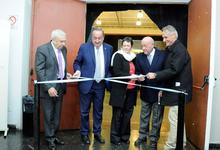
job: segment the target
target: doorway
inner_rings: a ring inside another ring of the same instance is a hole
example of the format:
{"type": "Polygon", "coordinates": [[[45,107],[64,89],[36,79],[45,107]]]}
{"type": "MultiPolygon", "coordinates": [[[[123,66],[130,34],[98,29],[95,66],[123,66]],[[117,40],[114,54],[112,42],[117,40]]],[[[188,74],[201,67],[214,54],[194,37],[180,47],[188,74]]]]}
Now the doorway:
{"type": "MultiPolygon", "coordinates": [[[[105,33],[105,42],[111,44],[116,52],[119,48],[119,40],[122,39],[126,36],[131,36],[134,40],[139,41],[146,36],[151,36],[157,43],[156,47],[165,48],[162,41],[160,28],[167,24],[167,23],[176,25],[181,31],[179,37],[183,42],[186,46],[187,28],[187,12],[188,8],[185,5],[181,7],[179,5],[177,9],[181,9],[182,14],[175,16],[171,19],[167,16],[175,12],[171,11],[166,12],[174,6],[166,5],[168,6],[144,5],[122,5],[124,4],[113,6],[111,4],[111,8],[108,4],[100,4],[96,5],[92,4],[87,4],[87,20],[86,37],[87,41],[90,40],[90,31],[92,26],[98,26],[102,27],[105,33]],[[133,26],[128,23],[125,25],[123,22],[123,14],[120,13],[124,13],[128,11],[132,11],[134,17],[140,10],[151,19],[151,23],[142,19],[142,22],[148,24],[145,26],[138,26],[135,21],[132,17],[125,16],[127,20],[133,21],[133,26]],[[155,31],[151,31],[152,24],[155,24],[155,31]],[[179,19],[184,21],[179,24],[179,19]],[[161,18],[163,21],[159,22],[161,21],[157,18],[161,18]],[[113,18],[116,13],[116,19],[113,18]],[[118,22],[118,26],[114,21],[118,22]],[[145,27],[149,25],[151,27],[145,27]],[[169,21],[166,20],[167,17],[169,21]],[[107,13],[105,17],[105,13],[107,13]]],[[[138,138],[139,122],[140,110],[141,106],[140,103],[141,101],[138,95],[136,108],[135,107],[131,122],[131,126],[133,134],[132,135],[133,141],[138,138]]],[[[112,113],[112,109],[109,105],[109,96],[110,94],[107,90],[104,102],[103,123],[103,129],[107,129],[110,130],[111,119],[112,113]]],[[[169,126],[167,116],[168,108],[166,108],[163,123],[161,129],[161,139],[159,142],[162,147],[166,139],[168,130],[169,130],[169,126]]],[[[90,117],[92,119],[92,114],[91,112],[90,117]]],[[[92,125],[92,120],[91,120],[90,124],[92,125]]]]}

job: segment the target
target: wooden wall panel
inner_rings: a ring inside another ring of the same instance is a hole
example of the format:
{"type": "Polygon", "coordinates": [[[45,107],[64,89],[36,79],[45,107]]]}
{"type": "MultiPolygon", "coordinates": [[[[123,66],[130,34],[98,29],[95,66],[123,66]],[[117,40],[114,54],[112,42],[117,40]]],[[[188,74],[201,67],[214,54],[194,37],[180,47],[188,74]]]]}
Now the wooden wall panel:
{"type": "Polygon", "coordinates": [[[210,47],[210,42],[211,20],[211,0],[192,0],[189,5],[188,22],[188,49],[190,53],[192,58],[193,80],[194,87],[193,90],[193,97],[192,102],[187,105],[186,110],[186,121],[187,135],[188,139],[200,149],[204,149],[205,136],[206,120],[207,109],[208,91],[208,86],[203,91],[195,87],[203,85],[203,80],[204,76],[209,74],[209,69],[210,47]]]}
{"type": "MultiPolygon", "coordinates": [[[[67,33],[67,45],[68,53],[67,57],[68,67],[68,72],[73,73],[73,69],[72,65],[78,51],[80,44],[84,42],[85,34],[85,27],[86,21],[85,23],[86,4],[82,2],[75,0],[33,0],[33,18],[31,46],[31,59],[30,66],[33,70],[34,67],[35,53],[37,47],[42,44],[50,41],[50,35],[52,30],[59,28],[63,30],[67,33]]],[[[67,94],[65,95],[63,104],[61,124],[61,129],[78,129],[80,125],[79,97],[77,86],[76,84],[68,84],[67,94]]],[[[33,95],[33,80],[36,78],[34,73],[30,78],[30,94],[33,95]]],[[[41,127],[43,122],[41,118],[41,127]]]]}

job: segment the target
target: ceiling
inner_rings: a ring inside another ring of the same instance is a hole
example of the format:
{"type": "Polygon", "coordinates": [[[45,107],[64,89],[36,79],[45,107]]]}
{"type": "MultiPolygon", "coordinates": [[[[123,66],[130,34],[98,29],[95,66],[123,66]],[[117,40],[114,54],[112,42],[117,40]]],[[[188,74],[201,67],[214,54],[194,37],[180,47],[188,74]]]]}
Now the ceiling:
{"type": "Polygon", "coordinates": [[[97,26],[102,27],[107,35],[142,35],[157,36],[161,36],[162,32],[161,31],[158,27],[149,17],[143,10],[128,10],[126,11],[105,11],[100,14],[96,19],[94,22],[93,26],[97,26]],[[139,25],[137,25],[137,21],[139,21],[139,25]]]}
{"type": "Polygon", "coordinates": [[[192,0],[79,0],[87,3],[128,3],[143,4],[187,4],[192,0]]]}

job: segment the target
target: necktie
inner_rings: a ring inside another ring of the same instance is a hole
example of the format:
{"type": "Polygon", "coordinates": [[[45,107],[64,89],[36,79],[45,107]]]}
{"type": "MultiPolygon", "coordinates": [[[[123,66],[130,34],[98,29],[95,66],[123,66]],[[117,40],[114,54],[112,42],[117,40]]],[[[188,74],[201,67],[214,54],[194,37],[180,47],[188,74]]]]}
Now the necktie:
{"type": "Polygon", "coordinates": [[[59,78],[63,79],[64,75],[63,67],[62,58],[62,52],[59,48],[58,50],[58,59],[59,73],[59,78]]]}
{"type": "Polygon", "coordinates": [[[150,65],[151,65],[152,61],[152,56],[149,54],[147,57],[150,65]]]}
{"type": "Polygon", "coordinates": [[[95,73],[94,78],[97,80],[95,81],[99,83],[101,80],[98,78],[101,78],[101,70],[100,57],[100,49],[96,49],[96,58],[95,56],[96,64],[95,73]]]}

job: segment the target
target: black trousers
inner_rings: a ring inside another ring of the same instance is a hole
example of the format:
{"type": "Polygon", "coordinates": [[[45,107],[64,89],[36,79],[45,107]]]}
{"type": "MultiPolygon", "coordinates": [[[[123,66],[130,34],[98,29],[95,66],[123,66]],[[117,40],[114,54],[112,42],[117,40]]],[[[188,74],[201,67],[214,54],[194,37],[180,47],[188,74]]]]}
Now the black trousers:
{"type": "Polygon", "coordinates": [[[134,105],[133,101],[136,101],[137,93],[137,91],[135,90],[128,90],[126,95],[126,99],[123,107],[112,107],[112,114],[111,129],[110,138],[111,142],[117,143],[118,142],[124,141],[125,142],[129,140],[130,136],[130,121],[133,113],[134,105]]]}

